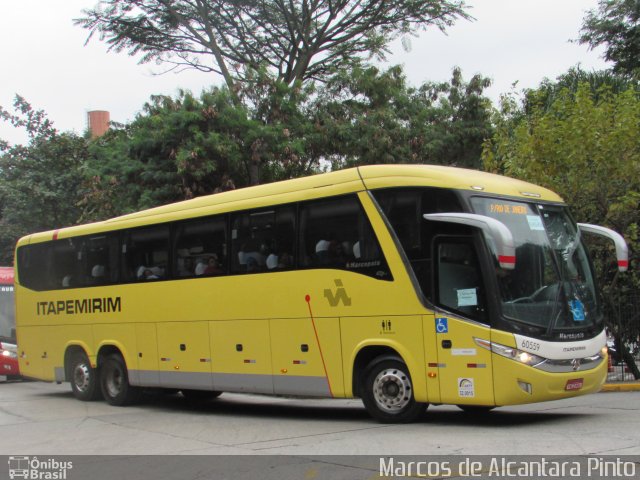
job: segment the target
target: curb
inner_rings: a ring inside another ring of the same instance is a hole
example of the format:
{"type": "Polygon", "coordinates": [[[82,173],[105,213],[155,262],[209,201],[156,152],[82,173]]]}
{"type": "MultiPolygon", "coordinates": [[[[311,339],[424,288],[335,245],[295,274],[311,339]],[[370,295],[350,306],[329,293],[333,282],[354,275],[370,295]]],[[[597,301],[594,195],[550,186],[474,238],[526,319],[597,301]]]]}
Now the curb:
{"type": "Polygon", "coordinates": [[[607,383],[602,386],[601,392],[623,392],[636,391],[640,391],[640,382],[630,382],[626,383],[607,383]]]}

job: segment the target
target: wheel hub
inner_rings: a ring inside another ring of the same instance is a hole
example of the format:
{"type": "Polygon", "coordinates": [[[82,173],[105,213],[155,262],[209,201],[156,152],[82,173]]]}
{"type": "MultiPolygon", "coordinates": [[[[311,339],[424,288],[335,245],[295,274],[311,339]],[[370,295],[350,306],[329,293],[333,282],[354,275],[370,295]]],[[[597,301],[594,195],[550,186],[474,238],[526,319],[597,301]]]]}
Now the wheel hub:
{"type": "Polygon", "coordinates": [[[375,400],[379,407],[384,410],[390,412],[397,412],[405,408],[410,403],[412,396],[412,389],[410,380],[407,374],[398,369],[384,369],[375,377],[373,391],[375,400]]]}
{"type": "Polygon", "coordinates": [[[85,392],[89,388],[91,377],[91,373],[88,365],[84,364],[79,364],[75,366],[73,374],[74,384],[78,391],[85,392]]]}
{"type": "Polygon", "coordinates": [[[119,395],[122,390],[122,386],[123,382],[122,372],[117,370],[113,370],[108,376],[106,380],[106,387],[108,392],[111,397],[115,397],[119,395]]]}

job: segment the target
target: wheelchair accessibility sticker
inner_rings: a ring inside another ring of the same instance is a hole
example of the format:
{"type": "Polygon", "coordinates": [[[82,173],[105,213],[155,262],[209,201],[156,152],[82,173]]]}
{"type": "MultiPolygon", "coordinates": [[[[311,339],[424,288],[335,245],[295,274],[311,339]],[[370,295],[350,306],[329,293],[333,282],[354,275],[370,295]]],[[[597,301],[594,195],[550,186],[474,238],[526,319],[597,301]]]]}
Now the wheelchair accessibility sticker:
{"type": "Polygon", "coordinates": [[[435,318],[436,324],[435,323],[436,333],[440,334],[441,333],[448,333],[448,319],[446,318],[435,318]]]}

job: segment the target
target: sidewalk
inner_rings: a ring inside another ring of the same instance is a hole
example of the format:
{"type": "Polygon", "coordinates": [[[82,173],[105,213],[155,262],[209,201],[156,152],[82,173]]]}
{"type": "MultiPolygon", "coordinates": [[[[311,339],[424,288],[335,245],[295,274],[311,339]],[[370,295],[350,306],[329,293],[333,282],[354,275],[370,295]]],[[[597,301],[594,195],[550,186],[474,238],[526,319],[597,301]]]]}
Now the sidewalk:
{"type": "Polygon", "coordinates": [[[621,392],[636,391],[640,391],[640,381],[630,381],[628,382],[613,382],[605,383],[602,388],[600,392],[621,392]]]}

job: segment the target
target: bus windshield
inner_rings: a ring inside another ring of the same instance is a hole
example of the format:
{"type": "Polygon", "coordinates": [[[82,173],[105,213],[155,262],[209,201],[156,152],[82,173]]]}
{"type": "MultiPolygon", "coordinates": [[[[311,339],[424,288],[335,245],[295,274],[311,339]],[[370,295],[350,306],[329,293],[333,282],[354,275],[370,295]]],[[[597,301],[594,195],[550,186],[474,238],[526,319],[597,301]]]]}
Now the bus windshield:
{"type": "Polygon", "coordinates": [[[545,328],[548,334],[577,331],[592,327],[601,320],[600,310],[590,264],[577,227],[564,207],[544,205],[474,196],[472,203],[475,212],[499,220],[509,228],[514,236],[516,251],[516,269],[509,271],[497,268],[502,313],[509,319],[527,324],[545,328]]]}

